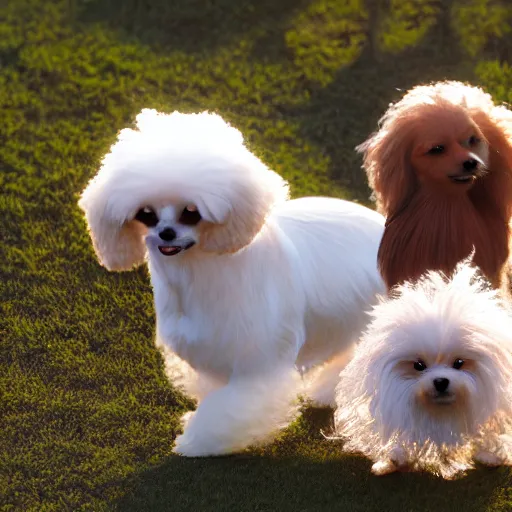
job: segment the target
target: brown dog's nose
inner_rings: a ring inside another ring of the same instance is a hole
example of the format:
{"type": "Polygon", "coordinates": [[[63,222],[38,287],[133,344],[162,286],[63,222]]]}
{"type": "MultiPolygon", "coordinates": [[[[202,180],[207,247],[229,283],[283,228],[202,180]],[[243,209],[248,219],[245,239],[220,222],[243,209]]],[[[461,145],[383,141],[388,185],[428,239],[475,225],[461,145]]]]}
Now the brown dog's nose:
{"type": "Polygon", "coordinates": [[[469,159],[465,161],[462,164],[465,171],[474,171],[478,165],[478,161],[475,159],[469,159]]]}

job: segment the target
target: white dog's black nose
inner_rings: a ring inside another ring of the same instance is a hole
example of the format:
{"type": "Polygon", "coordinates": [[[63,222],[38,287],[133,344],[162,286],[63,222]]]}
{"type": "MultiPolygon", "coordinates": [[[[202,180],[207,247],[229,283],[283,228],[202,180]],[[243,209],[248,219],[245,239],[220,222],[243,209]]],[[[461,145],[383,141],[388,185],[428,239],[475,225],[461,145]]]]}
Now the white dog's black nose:
{"type": "Polygon", "coordinates": [[[435,389],[439,392],[445,392],[447,389],[449,385],[449,379],[445,378],[435,378],[433,381],[435,389]]]}
{"type": "Polygon", "coordinates": [[[159,235],[162,240],[167,241],[171,241],[175,239],[176,237],[176,233],[174,229],[170,228],[166,228],[160,232],[159,235]]]}
{"type": "Polygon", "coordinates": [[[469,159],[465,161],[462,164],[465,171],[473,171],[477,168],[478,164],[478,161],[475,159],[469,159]]]}

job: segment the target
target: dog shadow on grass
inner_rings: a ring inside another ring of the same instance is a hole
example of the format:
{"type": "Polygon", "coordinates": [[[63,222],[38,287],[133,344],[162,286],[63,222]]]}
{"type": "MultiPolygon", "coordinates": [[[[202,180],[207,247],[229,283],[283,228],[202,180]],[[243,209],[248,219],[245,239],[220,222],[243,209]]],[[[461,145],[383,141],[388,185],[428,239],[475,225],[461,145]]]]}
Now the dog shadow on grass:
{"type": "Polygon", "coordinates": [[[273,44],[280,38],[284,26],[293,14],[308,5],[313,0],[215,0],[147,0],[143,2],[139,0],[82,0],[75,12],[76,20],[83,23],[101,23],[117,33],[127,40],[134,40],[165,52],[178,50],[188,53],[198,53],[207,54],[242,38],[254,30],[271,39],[273,44]]]}
{"type": "Polygon", "coordinates": [[[236,456],[199,459],[192,459],[172,456],[161,465],[136,476],[126,483],[124,497],[113,506],[120,511],[180,511],[184,510],[205,511],[330,511],[334,510],[370,512],[401,511],[435,512],[452,511],[457,508],[466,512],[480,512],[484,510],[505,511],[507,506],[500,493],[506,492],[511,476],[510,470],[506,468],[491,470],[482,468],[469,472],[467,476],[454,481],[446,481],[427,474],[405,473],[376,477],[370,474],[370,462],[360,456],[341,454],[339,442],[325,440],[319,431],[329,429],[332,422],[332,410],[306,409],[298,422],[270,447],[236,456]]]}

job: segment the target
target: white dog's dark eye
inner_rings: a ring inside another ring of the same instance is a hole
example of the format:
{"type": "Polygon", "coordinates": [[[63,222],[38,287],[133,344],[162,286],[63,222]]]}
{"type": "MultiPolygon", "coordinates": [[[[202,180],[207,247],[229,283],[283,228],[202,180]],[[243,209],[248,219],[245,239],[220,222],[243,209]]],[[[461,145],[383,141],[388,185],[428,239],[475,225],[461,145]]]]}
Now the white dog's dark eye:
{"type": "Polygon", "coordinates": [[[178,221],[182,224],[192,226],[196,225],[200,222],[202,218],[197,208],[193,205],[189,205],[184,208],[178,221]]]}
{"type": "Polygon", "coordinates": [[[464,360],[460,359],[456,359],[453,364],[453,368],[458,370],[459,369],[464,365],[464,360]]]}
{"type": "Polygon", "coordinates": [[[425,363],[423,361],[419,360],[415,362],[414,363],[414,369],[421,372],[422,371],[424,371],[427,367],[425,363]]]}
{"type": "Polygon", "coordinates": [[[468,142],[470,146],[474,146],[478,144],[481,141],[474,135],[469,138],[468,142]]]}
{"type": "Polygon", "coordinates": [[[437,145],[433,147],[426,153],[433,155],[436,155],[441,154],[445,151],[445,147],[442,145],[437,145]]]}
{"type": "Polygon", "coordinates": [[[148,227],[155,227],[158,222],[158,218],[155,212],[149,207],[145,207],[138,210],[138,211],[134,218],[148,227]]]}

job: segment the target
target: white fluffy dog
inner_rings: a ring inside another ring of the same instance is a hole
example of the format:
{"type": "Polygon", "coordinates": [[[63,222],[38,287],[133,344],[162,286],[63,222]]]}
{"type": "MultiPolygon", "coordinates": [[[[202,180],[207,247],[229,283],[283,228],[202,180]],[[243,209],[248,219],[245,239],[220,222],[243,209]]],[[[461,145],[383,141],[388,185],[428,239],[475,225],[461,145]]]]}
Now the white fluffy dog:
{"type": "Polygon", "coordinates": [[[376,461],[371,470],[376,474],[385,474],[401,469],[425,469],[449,478],[472,466],[472,460],[491,466],[512,463],[512,319],[506,306],[478,275],[468,260],[459,265],[452,279],[447,280],[439,273],[429,273],[415,285],[407,283],[396,290],[396,296],[383,301],[373,309],[373,320],[356,351],[355,357],[342,372],[336,392],[337,409],[335,416],[337,434],[346,440],[344,448],[348,451],[360,451],[376,461]]]}
{"type": "Polygon", "coordinates": [[[184,417],[184,433],[176,439],[175,452],[188,456],[224,455],[264,440],[289,421],[300,382],[298,369],[328,362],[314,396],[320,402],[334,403],[334,391],[343,355],[358,338],[369,320],[366,311],[384,289],[376,264],[376,257],[385,219],[368,208],[341,200],[314,197],[289,201],[287,183],[267,167],[245,147],[241,133],[214,114],[161,114],[145,108],[136,118],[137,129],[123,129],[94,179],[88,184],[79,203],[86,216],[96,254],[103,265],[109,270],[127,270],[148,260],[154,294],[157,323],[157,341],[189,364],[199,381],[194,392],[200,403],[195,413],[184,417]]]}

